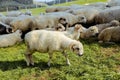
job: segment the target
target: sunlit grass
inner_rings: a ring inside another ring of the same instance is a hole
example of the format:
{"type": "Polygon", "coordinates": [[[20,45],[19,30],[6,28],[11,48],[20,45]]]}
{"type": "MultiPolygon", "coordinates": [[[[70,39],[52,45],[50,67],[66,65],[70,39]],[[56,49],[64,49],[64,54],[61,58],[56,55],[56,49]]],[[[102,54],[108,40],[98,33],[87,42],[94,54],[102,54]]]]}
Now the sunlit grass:
{"type": "MultiPolygon", "coordinates": [[[[51,67],[48,67],[47,64],[48,59],[48,55],[47,53],[43,53],[35,52],[33,55],[34,60],[35,62],[35,66],[29,67],[26,64],[24,55],[26,48],[24,42],[19,44],[17,44],[11,47],[5,48],[0,48],[0,79],[3,80],[119,80],[120,78],[120,43],[114,45],[98,44],[98,42],[97,41],[93,39],[94,40],[88,39],[90,40],[79,40],[83,43],[84,47],[84,55],[80,57],[69,51],[68,52],[69,58],[71,65],[72,66],[68,66],[66,65],[64,56],[60,53],[59,52],[55,53],[54,54],[51,65],[51,67]]],[[[61,5],[80,4],[88,3],[96,1],[102,1],[100,0],[78,0],[80,1],[76,1],[68,3],[60,4],[61,5]]],[[[32,11],[33,15],[39,15],[40,12],[44,12],[45,10],[45,8],[36,8],[34,9],[29,9],[32,11]]],[[[26,10],[21,10],[24,11],[26,10]]]]}

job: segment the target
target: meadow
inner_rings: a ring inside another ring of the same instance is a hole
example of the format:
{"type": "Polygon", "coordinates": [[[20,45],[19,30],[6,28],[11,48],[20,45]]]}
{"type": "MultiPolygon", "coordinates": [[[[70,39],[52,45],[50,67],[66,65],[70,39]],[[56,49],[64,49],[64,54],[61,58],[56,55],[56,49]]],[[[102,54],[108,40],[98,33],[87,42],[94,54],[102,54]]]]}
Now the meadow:
{"type": "MultiPolygon", "coordinates": [[[[24,53],[26,49],[24,42],[19,43],[14,46],[6,48],[0,48],[0,80],[120,80],[120,43],[117,43],[113,45],[107,44],[99,44],[96,38],[91,38],[87,40],[80,40],[83,44],[84,48],[84,52],[83,56],[80,57],[69,51],[68,50],[68,55],[71,65],[72,66],[67,66],[65,63],[65,59],[63,55],[61,53],[57,52],[55,52],[53,57],[51,67],[48,67],[47,64],[48,58],[48,54],[41,53],[41,55],[39,52],[35,52],[33,55],[34,60],[36,65],[28,67],[26,64],[25,60],[24,53]]],[[[105,0],[80,0],[76,1],[62,4],[57,4],[60,6],[64,5],[79,4],[91,3],[92,2],[107,1],[105,0]]],[[[38,8],[34,9],[30,9],[34,15],[38,15],[40,12],[44,12],[45,10],[45,8],[38,8]]]]}

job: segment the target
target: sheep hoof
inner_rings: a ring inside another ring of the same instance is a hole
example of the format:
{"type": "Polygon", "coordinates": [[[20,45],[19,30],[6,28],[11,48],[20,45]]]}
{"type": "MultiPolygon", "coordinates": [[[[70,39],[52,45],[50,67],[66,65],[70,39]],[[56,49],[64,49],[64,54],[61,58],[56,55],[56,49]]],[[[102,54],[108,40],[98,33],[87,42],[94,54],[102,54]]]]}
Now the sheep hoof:
{"type": "Polygon", "coordinates": [[[98,41],[99,43],[103,43],[103,41],[98,41]]]}
{"type": "Polygon", "coordinates": [[[31,63],[32,66],[34,66],[34,63],[31,63]]]}
{"type": "Polygon", "coordinates": [[[67,62],[67,65],[70,66],[71,65],[70,62],[67,62]]]}
{"type": "Polygon", "coordinates": [[[27,66],[31,66],[30,65],[27,61],[27,66]]]}
{"type": "Polygon", "coordinates": [[[50,67],[50,62],[47,63],[48,67],[50,67]]]}

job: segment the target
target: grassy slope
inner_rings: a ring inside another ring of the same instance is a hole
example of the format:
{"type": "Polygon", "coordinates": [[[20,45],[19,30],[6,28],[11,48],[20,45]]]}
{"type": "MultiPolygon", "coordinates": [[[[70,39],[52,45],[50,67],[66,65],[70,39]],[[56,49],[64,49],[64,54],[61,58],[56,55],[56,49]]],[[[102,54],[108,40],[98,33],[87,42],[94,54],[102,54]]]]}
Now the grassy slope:
{"type": "MultiPolygon", "coordinates": [[[[0,48],[0,79],[3,80],[44,80],[49,80],[47,79],[54,80],[116,80],[120,79],[120,44],[112,45],[99,44],[93,39],[89,39],[91,40],[81,40],[84,46],[84,55],[81,57],[79,57],[74,54],[70,52],[68,52],[70,61],[72,65],[70,66],[65,65],[65,59],[62,54],[58,53],[55,53],[52,62],[53,60],[51,67],[47,67],[48,55],[49,54],[40,54],[37,52],[33,55],[35,63],[35,66],[33,67],[27,67],[24,59],[25,45],[26,44],[22,43],[16,45],[12,47],[6,48],[0,48]]],[[[32,11],[34,15],[39,14],[39,12],[44,11],[45,7],[44,9],[39,8],[37,9],[33,9],[32,11]]],[[[78,4],[81,3],[85,3],[84,0],[80,0],[82,1],[77,1],[73,2],[78,4]]],[[[61,4],[63,5],[67,5],[74,4],[70,2],[70,3],[61,4]]],[[[87,3],[92,1],[94,0],[86,0],[87,3]]],[[[95,0],[98,1],[102,1],[100,0],[95,0]]]]}

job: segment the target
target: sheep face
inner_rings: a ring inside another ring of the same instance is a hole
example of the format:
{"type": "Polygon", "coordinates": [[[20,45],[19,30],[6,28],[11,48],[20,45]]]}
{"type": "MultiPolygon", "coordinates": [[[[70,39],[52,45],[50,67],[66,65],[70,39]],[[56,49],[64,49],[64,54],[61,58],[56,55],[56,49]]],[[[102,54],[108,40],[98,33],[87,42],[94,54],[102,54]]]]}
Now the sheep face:
{"type": "Polygon", "coordinates": [[[65,31],[65,27],[61,24],[59,23],[55,28],[56,31],[65,31]]]}
{"type": "Polygon", "coordinates": [[[119,26],[120,25],[119,21],[115,20],[113,20],[110,22],[111,26],[119,26]]]}
{"type": "Polygon", "coordinates": [[[16,35],[19,36],[18,39],[19,37],[18,42],[20,42],[22,41],[21,37],[22,35],[22,31],[20,30],[18,30],[14,33],[18,34],[16,35]]]}
{"type": "Polygon", "coordinates": [[[86,17],[83,15],[77,15],[78,22],[81,23],[86,23],[87,21],[86,17]]]}
{"type": "Polygon", "coordinates": [[[59,20],[59,23],[64,24],[68,23],[67,22],[66,19],[61,17],[59,20]]]}
{"type": "Polygon", "coordinates": [[[81,56],[83,55],[83,45],[78,41],[71,44],[71,50],[78,55],[81,56]]]}
{"type": "Polygon", "coordinates": [[[89,38],[87,37],[92,37],[98,35],[99,31],[98,33],[98,28],[96,26],[92,26],[88,28],[86,32],[86,37],[89,38]]]}
{"type": "Polygon", "coordinates": [[[11,27],[1,22],[0,23],[0,34],[6,34],[11,33],[12,30],[11,27]]]}
{"type": "Polygon", "coordinates": [[[14,23],[10,23],[10,27],[12,28],[12,32],[14,32],[18,29],[14,26],[15,24],[14,23]]]}

